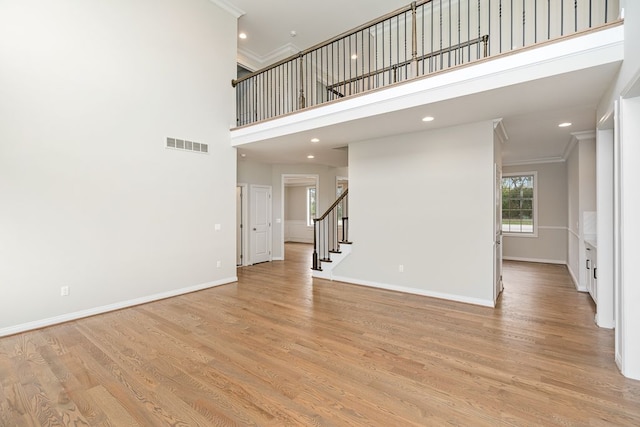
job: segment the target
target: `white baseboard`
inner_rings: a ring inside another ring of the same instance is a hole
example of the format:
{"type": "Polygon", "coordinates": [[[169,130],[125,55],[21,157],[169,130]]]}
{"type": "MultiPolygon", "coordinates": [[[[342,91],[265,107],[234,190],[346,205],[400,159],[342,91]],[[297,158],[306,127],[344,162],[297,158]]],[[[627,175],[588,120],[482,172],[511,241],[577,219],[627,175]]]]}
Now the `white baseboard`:
{"type": "Polygon", "coordinates": [[[567,269],[577,291],[582,292],[586,292],[588,291],[586,287],[581,287],[579,283],[579,281],[575,274],[571,268],[567,263],[567,269]]]}
{"type": "Polygon", "coordinates": [[[482,306],[493,308],[495,306],[493,301],[451,294],[430,291],[421,289],[374,282],[340,276],[332,276],[332,280],[353,284],[370,287],[394,291],[447,300],[482,306]]]}
{"type": "Polygon", "coordinates": [[[598,327],[608,329],[614,329],[615,327],[615,323],[613,319],[608,321],[601,321],[597,313],[596,314],[595,319],[595,323],[596,323],[598,327]]]}
{"type": "Polygon", "coordinates": [[[25,323],[0,329],[0,337],[12,335],[32,330],[67,322],[122,309],[168,298],[227,284],[237,282],[237,276],[216,281],[156,294],[89,309],[25,323]]]}
{"type": "Polygon", "coordinates": [[[615,362],[617,366],[621,373],[623,371],[622,358],[619,352],[616,351],[615,354],[615,362]]]}
{"type": "Polygon", "coordinates": [[[556,264],[561,265],[565,265],[567,264],[566,260],[549,259],[529,258],[521,257],[517,257],[503,256],[503,260],[512,261],[530,262],[537,263],[556,264]]]}
{"type": "Polygon", "coordinates": [[[283,256],[281,257],[272,257],[272,259],[270,260],[275,261],[283,261],[286,259],[283,256]]]}

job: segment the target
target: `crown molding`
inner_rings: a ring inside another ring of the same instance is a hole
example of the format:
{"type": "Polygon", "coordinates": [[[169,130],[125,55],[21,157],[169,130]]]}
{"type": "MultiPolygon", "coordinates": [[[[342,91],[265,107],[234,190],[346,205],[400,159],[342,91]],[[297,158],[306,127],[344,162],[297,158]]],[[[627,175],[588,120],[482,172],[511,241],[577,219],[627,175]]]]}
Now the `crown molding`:
{"type": "Polygon", "coordinates": [[[243,63],[247,63],[257,70],[283,59],[298,53],[301,51],[297,46],[291,43],[288,43],[280,47],[263,56],[260,55],[246,48],[238,48],[238,62],[243,63]]]}
{"type": "Polygon", "coordinates": [[[237,19],[246,14],[246,12],[226,0],[209,0],[213,3],[222,9],[229,13],[237,19]]]}
{"type": "Polygon", "coordinates": [[[586,140],[592,140],[596,138],[596,134],[594,130],[585,131],[575,132],[571,133],[571,138],[568,143],[563,153],[562,157],[565,162],[568,158],[576,143],[586,140]]]}
{"type": "Polygon", "coordinates": [[[546,158],[542,158],[525,160],[521,161],[503,162],[503,166],[517,166],[530,165],[540,164],[563,163],[566,159],[559,157],[548,157],[546,158]]]}
{"type": "Polygon", "coordinates": [[[509,138],[503,123],[503,118],[498,118],[493,120],[494,133],[495,133],[503,144],[507,142],[509,138]]]}

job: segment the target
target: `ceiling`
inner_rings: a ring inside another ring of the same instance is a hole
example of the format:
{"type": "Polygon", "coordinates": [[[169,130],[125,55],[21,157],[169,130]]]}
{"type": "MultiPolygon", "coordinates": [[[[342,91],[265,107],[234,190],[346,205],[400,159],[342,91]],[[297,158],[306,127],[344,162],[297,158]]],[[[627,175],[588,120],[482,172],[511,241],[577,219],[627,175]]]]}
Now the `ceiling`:
{"type": "MultiPolygon", "coordinates": [[[[243,145],[238,150],[240,158],[270,163],[293,164],[308,163],[335,166],[347,166],[348,162],[347,144],[355,141],[382,137],[400,133],[407,133],[477,121],[502,118],[509,139],[502,147],[504,164],[535,162],[561,161],[575,132],[594,131],[596,124],[596,105],[614,79],[620,64],[615,63],[594,67],[436,103],[365,118],[314,130],[243,145]],[[420,120],[427,114],[436,118],[433,122],[425,123],[420,120]],[[569,127],[559,128],[558,123],[571,122],[569,127]],[[320,142],[312,143],[311,138],[319,138],[320,142]]],[[[408,4],[406,0],[382,1],[360,0],[341,1],[324,0],[319,8],[317,3],[298,1],[294,9],[282,0],[261,1],[249,0],[225,0],[245,12],[239,21],[239,31],[247,33],[247,39],[239,41],[239,51],[249,52],[267,63],[273,52],[283,52],[294,43],[297,50],[304,49],[391,11],[408,4]],[[289,35],[292,29],[297,32],[296,38],[289,35]]]]}
{"type": "Polygon", "coordinates": [[[298,0],[294,2],[283,0],[224,0],[246,13],[239,18],[238,25],[239,33],[244,32],[248,38],[238,41],[238,48],[240,55],[250,59],[253,64],[246,64],[250,69],[255,64],[262,67],[310,47],[409,4],[410,0],[325,0],[321,2],[309,0],[298,0]],[[292,31],[296,33],[295,37],[290,36],[292,31]]]}

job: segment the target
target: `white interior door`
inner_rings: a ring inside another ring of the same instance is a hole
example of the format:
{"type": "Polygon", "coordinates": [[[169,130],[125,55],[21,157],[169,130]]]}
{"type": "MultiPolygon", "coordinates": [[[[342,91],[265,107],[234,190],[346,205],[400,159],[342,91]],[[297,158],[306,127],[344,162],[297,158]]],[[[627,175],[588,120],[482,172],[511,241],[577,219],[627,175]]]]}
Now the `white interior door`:
{"type": "Polygon", "coordinates": [[[271,217],[272,213],[271,198],[272,186],[251,185],[251,192],[250,235],[251,263],[254,264],[264,262],[271,261],[271,217]]]}
{"type": "Polygon", "coordinates": [[[494,291],[494,303],[496,302],[503,289],[502,274],[502,175],[501,170],[497,164],[495,166],[495,211],[494,232],[495,236],[494,245],[494,278],[495,282],[494,291]]]}

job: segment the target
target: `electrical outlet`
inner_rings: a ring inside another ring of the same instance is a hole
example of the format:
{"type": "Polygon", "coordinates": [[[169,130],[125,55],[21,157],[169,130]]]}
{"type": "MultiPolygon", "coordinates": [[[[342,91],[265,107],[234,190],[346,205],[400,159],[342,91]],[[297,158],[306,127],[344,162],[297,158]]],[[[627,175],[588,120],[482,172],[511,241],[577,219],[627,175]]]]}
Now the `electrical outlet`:
{"type": "Polygon", "coordinates": [[[60,289],[60,295],[63,296],[69,296],[69,286],[62,286],[60,289]]]}
{"type": "Polygon", "coordinates": [[[216,231],[220,231],[221,229],[221,224],[215,224],[214,226],[214,230],[216,231]]]}
{"type": "Polygon", "coordinates": [[[404,265],[400,264],[398,267],[398,271],[401,273],[404,272],[404,265]]]}
{"type": "Polygon", "coordinates": [[[219,259],[216,264],[216,267],[219,268],[221,267],[221,262],[219,259]]]}

